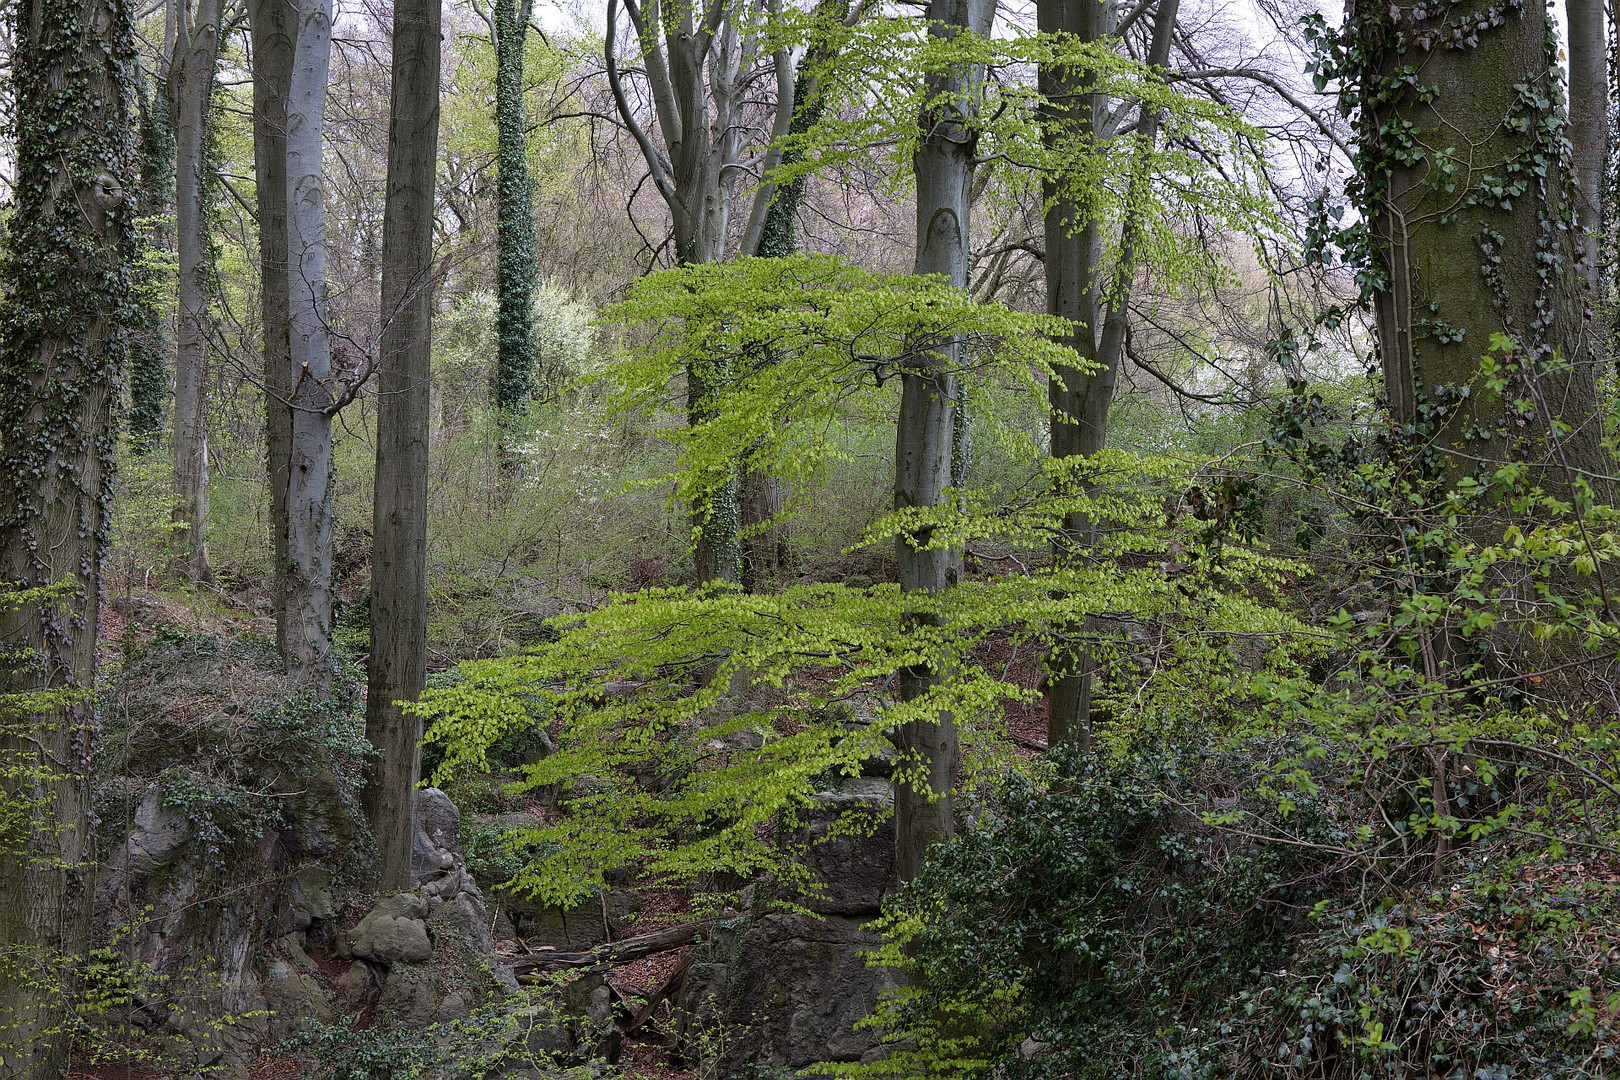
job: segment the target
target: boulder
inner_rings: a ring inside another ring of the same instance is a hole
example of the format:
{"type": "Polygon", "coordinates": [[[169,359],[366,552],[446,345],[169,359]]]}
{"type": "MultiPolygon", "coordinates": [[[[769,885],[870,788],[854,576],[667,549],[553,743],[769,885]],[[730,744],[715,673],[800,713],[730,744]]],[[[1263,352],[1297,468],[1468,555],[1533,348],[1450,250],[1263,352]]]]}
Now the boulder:
{"type": "Polygon", "coordinates": [[[677,1051],[681,1057],[720,1078],[753,1078],[765,1072],[795,1071],[817,1061],[874,1061],[885,1053],[879,1031],[854,1029],[854,1024],[869,1014],[883,991],[896,985],[894,971],[868,967],[860,954],[879,945],[881,935],[862,929],[861,920],[842,916],[815,917],[792,914],[770,914],[755,921],[744,918],[720,924],[688,973],[677,1010],[677,1051]]]}
{"type": "Polygon", "coordinates": [[[132,817],[125,864],[132,875],[148,875],[170,863],[191,835],[191,826],[181,808],[163,805],[161,789],[154,783],[147,788],[132,817]]]}
{"type": "Polygon", "coordinates": [[[332,1022],[334,1012],[320,984],[312,975],[298,971],[292,964],[284,960],[271,960],[261,985],[264,1000],[271,1015],[271,1027],[274,1034],[283,1037],[294,1032],[302,1020],[311,1018],[326,1022],[332,1022]]]}
{"type": "Polygon", "coordinates": [[[288,931],[302,931],[319,921],[329,921],[335,918],[336,910],[331,890],[331,871],[325,867],[315,863],[303,867],[290,878],[285,892],[284,911],[281,921],[288,931]]]}
{"type": "Polygon", "coordinates": [[[449,928],[459,934],[481,954],[493,954],[494,942],[491,921],[481,895],[468,876],[462,887],[451,893],[448,899],[434,898],[438,902],[430,901],[432,926],[449,928]]]}
{"type": "Polygon", "coordinates": [[[378,1012],[400,1026],[419,1030],[436,1022],[441,1000],[436,992],[434,974],[430,967],[411,964],[401,964],[390,968],[378,1002],[378,1012]]]}
{"type": "Polygon", "coordinates": [[[349,946],[354,955],[383,964],[422,962],[432,957],[433,949],[425,922],[428,913],[426,900],[418,893],[401,893],[378,900],[371,911],[349,933],[349,946]]]}
{"type": "Polygon", "coordinates": [[[465,864],[459,836],[461,812],[440,788],[426,788],[416,792],[416,829],[413,840],[412,869],[414,883],[420,885],[434,875],[465,864]]]}

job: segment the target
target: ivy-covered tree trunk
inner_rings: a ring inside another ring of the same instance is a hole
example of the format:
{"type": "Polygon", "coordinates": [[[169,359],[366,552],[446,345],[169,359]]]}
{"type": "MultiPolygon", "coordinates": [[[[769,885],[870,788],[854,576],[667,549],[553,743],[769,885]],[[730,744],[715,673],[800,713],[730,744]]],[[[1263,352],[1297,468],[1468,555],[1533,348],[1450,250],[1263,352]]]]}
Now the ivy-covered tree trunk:
{"type": "Polygon", "coordinates": [[[210,113],[219,44],[222,0],[198,0],[194,8],[181,3],[175,58],[170,70],[170,93],[176,145],[175,196],[178,307],[175,370],[174,449],[175,522],[180,526],[173,539],[180,549],[174,565],[181,576],[194,581],[212,581],[206,545],[209,479],[207,393],[207,335],[210,305],[211,241],[207,234],[211,132],[210,113]]]}
{"type": "Polygon", "coordinates": [[[1577,266],[1577,217],[1563,117],[1555,77],[1557,45],[1542,4],[1513,0],[1487,8],[1404,6],[1358,0],[1351,12],[1350,31],[1366,61],[1359,77],[1360,191],[1383,277],[1374,302],[1386,389],[1394,421],[1411,432],[1429,426],[1451,476],[1494,470],[1501,462],[1531,459],[1550,468],[1545,483],[1567,465],[1602,489],[1609,467],[1583,310],[1583,278],[1577,266]],[[1559,367],[1533,373],[1499,397],[1487,393],[1479,369],[1497,333],[1513,339],[1534,368],[1559,367]],[[1549,418],[1569,427],[1552,431],[1549,418]]]}
{"type": "Polygon", "coordinates": [[[287,623],[285,656],[289,673],[323,689],[330,680],[333,599],[333,520],[331,506],[333,471],[332,418],[337,406],[327,318],[327,261],[324,213],[323,138],[331,39],[331,0],[297,0],[292,70],[286,102],[286,179],[289,348],[292,388],[287,500],[287,623]]]}
{"type": "Polygon", "coordinates": [[[278,654],[284,659],[289,655],[288,596],[292,565],[288,553],[288,496],[292,430],[292,374],[290,344],[287,191],[287,102],[293,66],[293,9],[288,0],[251,0],[248,7],[253,57],[253,132],[260,253],[260,287],[269,518],[274,566],[272,580],[278,654]]]}
{"type": "Polygon", "coordinates": [[[0,1077],[36,1080],[64,1076],[68,1049],[66,990],[87,947],[92,894],[88,815],[90,747],[96,720],[93,698],[102,564],[106,553],[125,359],[125,328],[135,317],[130,300],[135,143],[128,105],[134,100],[131,10],[118,0],[22,0],[6,10],[14,101],[15,187],[0,275],[6,301],[0,307],[0,581],[25,591],[59,584],[60,596],[15,595],[0,613],[0,639],[8,656],[0,675],[0,695],[6,700],[0,742],[0,979],[0,1077]],[[43,690],[45,713],[29,716],[16,695],[43,690]]]}
{"type": "Polygon", "coordinates": [[[528,25],[532,15],[532,0],[493,0],[496,56],[495,114],[497,130],[498,215],[497,220],[497,351],[494,394],[497,409],[507,418],[526,406],[532,394],[535,363],[533,309],[537,271],[532,183],[528,167],[524,85],[524,53],[528,25]]]}
{"type": "MultiPolygon", "coordinates": [[[[913,160],[917,191],[917,241],[915,273],[940,275],[959,288],[966,288],[971,257],[970,196],[977,142],[974,112],[983,66],[968,65],[927,77],[924,112],[918,119],[922,136],[913,160]]],[[[897,425],[894,506],[899,509],[942,506],[951,477],[958,358],[954,348],[931,353],[902,372],[902,396],[897,425]]],[[[908,774],[895,790],[897,865],[902,881],[919,873],[927,847],[955,832],[951,793],[959,751],[953,716],[942,711],[933,719],[908,722],[897,732],[898,774],[908,774]]],[[[948,548],[928,548],[929,529],[896,538],[900,585],[904,592],[938,593],[957,583],[957,562],[948,548]]],[[[926,12],[930,34],[950,38],[962,32],[988,37],[996,8],[996,0],[932,0],[926,12]]],[[[916,666],[900,672],[901,697],[909,702],[923,695],[941,679],[940,671],[916,666]]]]}
{"type": "Polygon", "coordinates": [[[388,149],[388,176],[383,231],[381,310],[388,320],[380,344],[371,600],[371,639],[368,660],[367,734],[380,756],[363,796],[367,814],[379,843],[381,889],[410,889],[415,787],[420,768],[421,720],[403,712],[397,702],[418,698],[425,681],[427,612],[426,555],[432,276],[440,72],[441,0],[395,0],[393,16],[391,115],[388,149]]]}
{"type": "MultiPolygon", "coordinates": [[[[165,321],[160,301],[165,275],[150,259],[142,259],[139,272],[143,279],[136,323],[129,337],[130,369],[130,408],[127,425],[134,454],[143,456],[155,450],[162,433],[164,407],[169,395],[165,321]]],[[[154,94],[144,74],[137,68],[137,99],[140,117],[139,191],[134,205],[139,218],[156,219],[167,213],[173,193],[176,149],[167,95],[160,91],[154,94]]],[[[143,251],[154,252],[167,247],[167,232],[155,219],[141,225],[143,251]]]]}

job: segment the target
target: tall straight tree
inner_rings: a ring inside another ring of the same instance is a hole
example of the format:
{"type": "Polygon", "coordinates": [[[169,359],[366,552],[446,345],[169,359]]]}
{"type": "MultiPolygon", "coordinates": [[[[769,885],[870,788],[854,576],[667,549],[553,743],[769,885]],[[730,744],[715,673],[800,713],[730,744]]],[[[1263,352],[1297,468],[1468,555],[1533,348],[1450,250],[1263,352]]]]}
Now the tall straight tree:
{"type": "MultiPolygon", "coordinates": [[[[169,388],[165,325],[157,285],[164,275],[149,259],[143,272],[149,280],[149,286],[136,291],[142,295],[138,323],[130,339],[130,410],[127,425],[132,451],[143,456],[155,450],[161,435],[164,410],[169,388]]],[[[154,93],[145,72],[137,68],[137,99],[140,121],[139,191],[134,201],[137,215],[149,221],[142,227],[142,241],[148,250],[158,251],[168,246],[167,230],[159,222],[169,209],[174,193],[175,143],[168,100],[161,87],[154,93]]]]}
{"type": "MultiPolygon", "coordinates": [[[[1152,166],[1160,122],[1159,110],[1144,103],[1136,113],[1134,158],[1126,186],[1125,209],[1111,275],[1102,267],[1102,225],[1065,196],[1061,179],[1047,182],[1049,204],[1045,219],[1047,311],[1070,320],[1074,328],[1066,340],[1081,363],[1057,370],[1050,384],[1052,457],[1088,457],[1106,447],[1108,418],[1128,338],[1128,310],[1142,253],[1144,225],[1142,204],[1153,179],[1152,166]]],[[[1064,743],[1088,744],[1092,676],[1090,651],[1083,645],[1059,647],[1050,661],[1047,685],[1048,745],[1064,743]]],[[[1048,101],[1046,139],[1055,146],[1085,146],[1108,134],[1100,122],[1103,105],[1067,67],[1049,64],[1041,74],[1042,90],[1048,101]]],[[[1042,32],[1070,35],[1082,42],[1102,41],[1117,30],[1111,6],[1088,0],[1046,0],[1038,10],[1042,32]]],[[[1158,0],[1146,59],[1151,70],[1162,73],[1168,64],[1179,11],[1179,0],[1158,0]]],[[[1093,524],[1079,513],[1068,516],[1056,553],[1058,559],[1070,558],[1085,545],[1093,524]]],[[[1085,626],[1063,628],[1072,634],[1085,626]]]]}
{"type": "Polygon", "coordinates": [[[5,298],[0,307],[0,582],[25,590],[61,587],[55,598],[27,594],[0,611],[1,670],[0,808],[6,829],[0,879],[0,1077],[45,1080],[65,1075],[68,1049],[66,985],[87,948],[92,899],[88,777],[102,564],[106,553],[125,358],[125,326],[135,318],[130,298],[135,147],[127,104],[134,100],[132,10],[120,0],[22,0],[6,10],[11,49],[15,178],[0,278],[5,298]],[[18,717],[16,695],[46,690],[43,715],[18,717]]]}
{"type": "MultiPolygon", "coordinates": [[[[1061,458],[1090,455],[1103,447],[1104,432],[1096,422],[1092,398],[1101,396],[1096,372],[1098,332],[1101,326],[1101,291],[1102,227],[1096,215],[1082,211],[1061,176],[1046,179],[1043,192],[1047,203],[1044,220],[1046,311],[1070,321],[1072,329],[1064,340],[1079,362],[1056,369],[1049,387],[1051,456],[1061,458]]],[[[1045,63],[1038,72],[1038,89],[1044,100],[1043,139],[1052,150],[1095,143],[1105,109],[1083,74],[1064,63],[1045,63]]],[[[1048,665],[1047,692],[1049,745],[1086,739],[1091,687],[1089,651],[1080,646],[1056,649],[1048,665]]],[[[1039,31],[1082,42],[1100,42],[1115,33],[1115,5],[1094,0],[1040,0],[1036,7],[1039,31]]],[[[1069,515],[1055,553],[1059,558],[1083,544],[1089,525],[1082,514],[1069,515]]],[[[1062,632],[1073,633],[1082,627],[1063,627],[1062,632]]]]}
{"type": "Polygon", "coordinates": [[[290,673],[319,688],[329,685],[333,602],[332,421],[340,402],[337,374],[333,369],[327,315],[327,260],[323,172],[324,130],[332,29],[331,0],[297,0],[293,6],[293,58],[286,100],[286,177],[288,318],[291,389],[288,399],[291,416],[287,474],[286,663],[290,673]]]}
{"type": "Polygon", "coordinates": [[[493,16],[491,23],[496,51],[495,110],[497,133],[498,214],[497,219],[497,351],[494,395],[497,409],[508,418],[530,400],[536,359],[533,329],[533,309],[537,276],[532,178],[528,169],[524,74],[525,49],[533,0],[492,0],[493,16]]]}
{"type": "Polygon", "coordinates": [[[261,316],[270,532],[274,565],[272,580],[278,654],[285,659],[289,653],[288,614],[288,494],[292,431],[291,393],[292,389],[289,307],[287,184],[287,104],[293,64],[292,8],[288,0],[250,0],[248,9],[252,48],[253,132],[260,252],[261,316]]]}
{"type": "Polygon", "coordinates": [[[386,322],[380,345],[371,599],[372,635],[368,659],[367,736],[381,754],[364,795],[366,811],[378,840],[382,889],[410,889],[415,785],[419,771],[420,719],[404,713],[398,702],[417,699],[424,687],[426,656],[426,523],[430,387],[432,269],[440,80],[441,0],[394,0],[391,107],[380,307],[386,322]]]}
{"type": "MultiPolygon", "coordinates": [[[[966,289],[971,258],[971,190],[978,141],[976,105],[984,75],[983,64],[966,63],[926,76],[919,143],[914,155],[917,196],[916,274],[941,276],[957,287],[966,289]]],[[[953,348],[932,353],[902,373],[901,405],[897,422],[894,498],[896,510],[943,506],[951,478],[958,359],[953,348]]],[[[942,712],[931,720],[916,720],[903,725],[897,734],[901,768],[912,775],[912,783],[897,783],[895,794],[897,866],[902,881],[916,877],[930,844],[955,832],[951,793],[959,751],[953,716],[942,712]]],[[[896,549],[902,591],[935,594],[955,584],[958,564],[950,550],[928,546],[931,529],[897,536],[896,549]]],[[[951,39],[963,33],[989,37],[997,0],[931,0],[926,12],[929,35],[951,39]]],[[[943,674],[925,667],[910,667],[900,672],[900,696],[909,702],[926,693],[943,674]]]]}
{"type": "Polygon", "coordinates": [[[194,581],[212,581],[205,539],[208,505],[207,329],[209,316],[211,263],[206,204],[211,186],[207,181],[211,141],[211,105],[219,47],[222,0],[179,0],[175,54],[169,70],[169,91],[175,143],[175,221],[178,264],[178,307],[175,370],[174,445],[175,521],[183,526],[175,536],[182,549],[175,565],[182,576],[194,581]]]}
{"type": "Polygon", "coordinates": [[[1600,280],[1602,217],[1610,139],[1608,57],[1610,41],[1607,4],[1602,0],[1566,0],[1568,31],[1570,137],[1578,196],[1577,213],[1584,250],[1584,267],[1588,283],[1596,289],[1600,280]]]}

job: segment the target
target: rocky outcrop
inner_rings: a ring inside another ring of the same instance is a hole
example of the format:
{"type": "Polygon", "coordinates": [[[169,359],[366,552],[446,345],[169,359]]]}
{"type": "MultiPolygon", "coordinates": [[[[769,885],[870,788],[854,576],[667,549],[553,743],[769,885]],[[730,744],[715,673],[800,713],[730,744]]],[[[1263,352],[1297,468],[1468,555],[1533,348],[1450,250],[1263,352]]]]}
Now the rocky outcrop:
{"type": "Polygon", "coordinates": [[[493,962],[491,922],[482,894],[467,868],[460,840],[460,812],[443,791],[430,787],[416,793],[417,829],[413,846],[413,891],[381,897],[345,937],[348,951],[369,968],[351,972],[348,982],[364,999],[368,972],[380,986],[375,1006],[380,1017],[413,1029],[466,1018],[472,1010],[499,996],[519,990],[511,971],[493,962]]]}
{"type": "Polygon", "coordinates": [[[837,789],[816,794],[800,815],[801,825],[786,840],[803,854],[802,874],[784,878],[777,889],[778,897],[817,913],[853,916],[876,915],[884,898],[898,888],[892,787],[887,780],[857,777],[844,779],[837,789]]]}
{"type": "Polygon", "coordinates": [[[459,934],[479,953],[493,953],[492,919],[480,888],[468,870],[460,839],[460,812],[443,791],[436,787],[416,792],[416,827],[412,864],[413,880],[426,902],[428,919],[459,934]]]}
{"type": "Polygon", "coordinates": [[[94,792],[100,849],[108,854],[97,879],[94,937],[116,955],[136,989],[131,1007],[91,1018],[95,1021],[186,1035],[202,1058],[245,1053],[258,1043],[284,1035],[298,1017],[327,1015],[316,974],[296,967],[272,947],[293,932],[330,943],[340,898],[354,894],[367,872],[367,847],[354,789],[361,761],[348,727],[356,699],[353,688],[338,686],[330,699],[314,700],[279,673],[269,652],[255,642],[222,643],[206,636],[169,635],[125,667],[105,693],[117,704],[97,747],[103,784],[94,792]],[[199,1018],[241,1017],[238,1023],[199,1022],[199,1018]]]}
{"type": "Polygon", "coordinates": [[[881,936],[862,928],[897,886],[891,785],[881,778],[853,777],[815,796],[799,815],[798,826],[783,839],[802,854],[802,869],[769,887],[751,886],[747,891],[751,914],[717,926],[688,971],[678,1000],[677,1052],[691,1064],[701,1062],[721,1077],[757,1077],[761,1072],[794,1071],[819,1061],[873,1061],[885,1052],[879,1032],[853,1027],[870,1013],[882,992],[895,984],[892,970],[867,966],[861,954],[881,945],[881,936]],[[773,910],[772,898],[818,914],[810,915],[773,910]]]}
{"type": "Polygon", "coordinates": [[[379,899],[368,914],[349,933],[349,948],[355,956],[386,965],[428,961],[433,952],[426,925],[427,905],[423,896],[417,893],[403,893],[379,899]]]}
{"type": "Polygon", "coordinates": [[[690,1065],[701,1061],[719,1077],[756,1077],[762,1073],[797,1070],[818,1061],[872,1061],[884,1053],[879,1032],[854,1029],[855,1023],[869,1014],[882,991],[894,985],[892,971],[867,967],[859,954],[880,944],[880,935],[862,929],[862,920],[845,916],[818,917],[780,913],[719,925],[710,943],[700,949],[698,961],[689,970],[679,1004],[678,1052],[690,1065]]]}

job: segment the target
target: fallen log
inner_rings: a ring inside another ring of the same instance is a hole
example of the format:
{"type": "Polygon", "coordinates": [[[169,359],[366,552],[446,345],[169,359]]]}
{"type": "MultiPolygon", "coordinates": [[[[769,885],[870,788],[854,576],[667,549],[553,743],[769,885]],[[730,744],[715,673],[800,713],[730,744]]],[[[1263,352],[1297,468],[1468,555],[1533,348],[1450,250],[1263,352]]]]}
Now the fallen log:
{"type": "Polygon", "coordinates": [[[691,944],[700,933],[712,927],[717,920],[708,919],[607,943],[584,952],[537,952],[505,961],[516,972],[536,970],[564,970],[580,968],[608,967],[691,944]]]}

